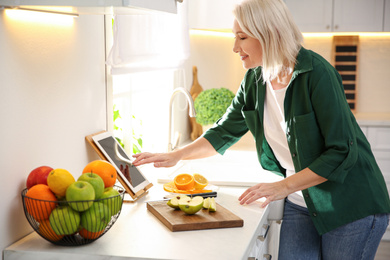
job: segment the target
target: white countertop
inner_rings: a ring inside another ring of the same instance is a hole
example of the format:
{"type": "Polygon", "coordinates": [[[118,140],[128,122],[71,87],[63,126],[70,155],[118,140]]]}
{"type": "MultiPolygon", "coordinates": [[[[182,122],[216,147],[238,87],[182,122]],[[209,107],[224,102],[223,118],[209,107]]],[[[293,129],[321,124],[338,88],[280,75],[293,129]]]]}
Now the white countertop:
{"type": "MultiPolygon", "coordinates": [[[[217,202],[244,220],[244,227],[234,228],[214,229],[195,231],[172,232],[152,214],[147,210],[145,201],[153,198],[152,193],[136,203],[128,203],[124,204],[119,218],[112,228],[102,237],[90,244],[76,247],[66,247],[53,245],[42,238],[34,232],[4,250],[4,260],[15,259],[26,259],[33,260],[56,259],[60,260],[79,259],[94,259],[98,260],[109,259],[206,259],[214,260],[219,259],[243,259],[249,252],[249,245],[257,229],[263,214],[268,209],[261,209],[258,203],[247,206],[240,206],[236,197],[245,189],[226,187],[221,187],[218,193],[217,202]],[[235,250],[225,250],[229,248],[235,250]]],[[[162,189],[161,185],[157,185],[151,189],[162,189]]]]}
{"type": "MultiPolygon", "coordinates": [[[[145,201],[161,199],[166,194],[161,185],[153,179],[154,186],[150,189],[148,194],[134,203],[125,203],[117,221],[109,231],[102,237],[90,244],[76,247],[69,247],[59,246],[49,243],[34,232],[6,248],[3,253],[5,260],[15,259],[42,260],[56,259],[60,260],[79,259],[94,259],[99,260],[108,259],[113,260],[118,259],[194,259],[198,260],[233,259],[247,259],[252,244],[261,228],[262,217],[270,208],[261,209],[260,205],[261,201],[245,206],[240,205],[237,198],[247,187],[233,187],[223,186],[219,187],[218,194],[216,201],[221,205],[244,220],[244,227],[201,230],[197,231],[188,231],[172,232],[151,213],[147,209],[145,201]]],[[[275,174],[275,181],[279,178],[275,174]]]]}

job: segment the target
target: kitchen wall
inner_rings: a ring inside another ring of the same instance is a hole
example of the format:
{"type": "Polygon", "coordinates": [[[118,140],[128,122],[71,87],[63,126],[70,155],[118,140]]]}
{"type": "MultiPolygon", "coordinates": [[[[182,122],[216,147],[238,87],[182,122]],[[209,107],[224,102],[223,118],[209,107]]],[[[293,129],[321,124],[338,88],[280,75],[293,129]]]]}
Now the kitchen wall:
{"type": "Polygon", "coordinates": [[[4,11],[0,11],[0,110],[1,130],[0,163],[1,167],[0,178],[1,185],[0,194],[1,211],[0,216],[0,246],[1,250],[32,231],[25,217],[20,194],[25,187],[26,177],[33,168],[43,165],[48,165],[54,168],[66,168],[77,178],[86,164],[98,158],[85,141],[84,136],[106,129],[105,51],[104,38],[104,15],[80,15],[71,26],[50,25],[49,23],[40,24],[35,22],[15,20],[11,19],[4,11]]]}
{"type": "MultiPolygon", "coordinates": [[[[245,73],[240,59],[232,50],[234,40],[232,34],[218,32],[192,31],[190,39],[191,49],[191,56],[189,63],[198,67],[198,77],[203,89],[226,87],[236,92],[245,73]]],[[[360,114],[390,114],[390,104],[389,100],[390,94],[390,84],[387,78],[388,70],[390,66],[390,35],[385,36],[360,36],[359,70],[358,83],[358,95],[357,112],[360,114]]],[[[332,36],[305,36],[304,46],[317,52],[329,61],[331,61],[332,36]]],[[[238,144],[232,147],[236,149],[254,149],[253,139],[248,133],[238,144]]],[[[188,84],[191,86],[192,75],[188,72],[188,84]]]]}

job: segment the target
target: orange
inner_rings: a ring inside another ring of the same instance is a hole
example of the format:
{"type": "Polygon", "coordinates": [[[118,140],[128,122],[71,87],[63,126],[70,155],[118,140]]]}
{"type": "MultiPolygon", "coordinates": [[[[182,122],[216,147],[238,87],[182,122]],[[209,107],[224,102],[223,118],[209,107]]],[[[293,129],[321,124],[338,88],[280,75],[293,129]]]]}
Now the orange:
{"type": "Polygon", "coordinates": [[[47,181],[48,185],[55,195],[60,198],[64,197],[66,193],[66,191],[70,184],[74,183],[75,179],[71,173],[64,169],[53,169],[49,174],[47,178],[47,181]]]}
{"type": "Polygon", "coordinates": [[[39,233],[44,237],[51,241],[57,241],[61,240],[64,236],[65,235],[57,235],[52,228],[50,224],[50,222],[47,218],[47,220],[43,220],[39,225],[39,233]]]}
{"type": "Polygon", "coordinates": [[[174,183],[179,190],[190,190],[194,188],[194,178],[192,175],[185,173],[181,173],[183,174],[178,174],[174,179],[174,183]]]}
{"type": "Polygon", "coordinates": [[[96,239],[103,233],[105,229],[102,230],[97,232],[91,232],[87,230],[84,228],[83,228],[79,231],[79,235],[83,237],[83,238],[90,239],[96,239]]]}
{"type": "Polygon", "coordinates": [[[194,188],[197,190],[201,190],[205,188],[208,184],[208,180],[203,176],[201,174],[195,173],[193,174],[194,178],[194,183],[195,181],[194,188]]]}
{"type": "Polygon", "coordinates": [[[117,174],[116,170],[114,166],[108,162],[103,160],[96,160],[87,164],[82,173],[88,173],[92,172],[97,174],[103,179],[105,186],[105,188],[114,186],[115,183],[117,178],[117,174]]]}
{"type": "Polygon", "coordinates": [[[57,203],[56,204],[57,199],[56,197],[47,185],[43,184],[37,184],[28,190],[25,196],[25,203],[27,211],[34,219],[38,221],[48,219],[53,209],[56,207],[57,203]]]}

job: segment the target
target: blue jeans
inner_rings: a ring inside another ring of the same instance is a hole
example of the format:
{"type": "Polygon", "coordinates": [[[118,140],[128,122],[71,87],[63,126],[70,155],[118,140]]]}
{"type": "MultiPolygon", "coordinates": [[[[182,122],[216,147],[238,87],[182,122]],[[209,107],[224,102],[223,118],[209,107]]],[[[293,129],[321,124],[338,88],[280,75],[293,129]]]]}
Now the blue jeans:
{"type": "Polygon", "coordinates": [[[381,239],[389,223],[389,214],[380,214],[372,215],[337,228],[320,236],[317,232],[311,219],[307,209],[286,200],[283,219],[280,236],[279,260],[315,260],[319,259],[328,260],[363,260],[374,259],[378,247],[381,239]]]}

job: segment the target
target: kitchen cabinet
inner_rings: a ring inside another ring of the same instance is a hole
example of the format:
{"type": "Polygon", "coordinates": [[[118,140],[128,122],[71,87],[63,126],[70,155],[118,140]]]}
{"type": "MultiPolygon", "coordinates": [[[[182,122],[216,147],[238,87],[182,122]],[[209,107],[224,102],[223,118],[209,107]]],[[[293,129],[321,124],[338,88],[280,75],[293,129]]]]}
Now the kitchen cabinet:
{"type": "Polygon", "coordinates": [[[267,218],[267,214],[263,217],[264,223],[263,221],[259,227],[260,230],[257,233],[256,240],[252,244],[252,248],[248,260],[263,260],[278,259],[279,240],[279,236],[281,223],[280,221],[274,221],[267,218]]]}
{"type": "Polygon", "coordinates": [[[390,30],[390,0],[385,0],[384,18],[384,31],[389,32],[390,30]]]}
{"type": "Polygon", "coordinates": [[[234,17],[232,13],[233,7],[241,1],[237,0],[188,0],[188,11],[189,27],[193,29],[225,30],[231,30],[233,25],[234,17]]]}
{"type": "Polygon", "coordinates": [[[383,31],[384,11],[383,13],[384,4],[384,0],[373,0],[369,1],[365,0],[336,0],[332,1],[326,0],[285,0],[285,2],[302,32],[376,32],[383,31]]]}
{"type": "MultiPolygon", "coordinates": [[[[390,3],[390,0],[336,0],[332,1],[326,0],[284,0],[289,9],[302,32],[379,32],[384,30],[383,23],[390,19],[390,17],[385,19],[383,9],[385,5],[385,1],[390,3]]],[[[189,22],[190,28],[197,29],[220,30],[231,30],[234,17],[232,13],[233,6],[241,1],[237,0],[188,0],[189,8],[189,22]]],[[[390,29],[388,25],[385,30],[389,31],[390,29]]],[[[390,20],[386,23],[390,25],[390,20]]]]}
{"type": "Polygon", "coordinates": [[[328,32],[332,31],[332,26],[333,8],[332,1],[326,0],[284,0],[289,9],[293,17],[299,28],[303,32],[328,32]]]}
{"type": "Polygon", "coordinates": [[[69,13],[88,14],[130,14],[135,12],[139,12],[143,10],[150,11],[152,10],[173,13],[177,13],[177,7],[176,9],[177,2],[182,2],[182,0],[82,0],[84,1],[76,0],[60,0],[56,1],[44,0],[0,0],[0,6],[19,7],[38,9],[44,8],[46,10],[61,11],[69,13]]]}

